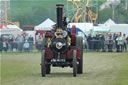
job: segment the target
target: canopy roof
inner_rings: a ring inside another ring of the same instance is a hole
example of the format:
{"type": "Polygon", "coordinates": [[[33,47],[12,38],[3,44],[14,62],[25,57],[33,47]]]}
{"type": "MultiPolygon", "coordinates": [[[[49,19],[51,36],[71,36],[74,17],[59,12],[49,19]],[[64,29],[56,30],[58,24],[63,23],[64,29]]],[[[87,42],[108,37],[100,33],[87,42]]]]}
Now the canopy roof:
{"type": "Polygon", "coordinates": [[[101,24],[97,26],[92,27],[94,28],[90,30],[90,32],[94,37],[96,34],[97,33],[104,33],[112,31],[110,30],[110,26],[101,25],[101,24]]]}
{"type": "Polygon", "coordinates": [[[21,31],[24,31],[22,29],[15,25],[7,25],[7,28],[10,29],[17,29],[21,31]]]}
{"type": "Polygon", "coordinates": [[[93,31],[101,33],[106,32],[110,32],[110,27],[108,26],[94,26],[94,27],[93,31]]]}
{"type": "Polygon", "coordinates": [[[115,22],[111,19],[109,19],[103,24],[111,26],[109,25],[115,25],[115,22]]]}
{"type": "Polygon", "coordinates": [[[49,19],[47,19],[42,23],[37,26],[35,26],[34,30],[51,30],[52,29],[52,25],[56,24],[56,23],[52,21],[52,20],[48,18],[49,19]]]}
{"type": "Polygon", "coordinates": [[[121,32],[122,34],[126,34],[128,37],[128,24],[115,24],[117,25],[112,25],[110,26],[111,32],[121,32]]]}
{"type": "Polygon", "coordinates": [[[22,34],[23,30],[18,27],[19,26],[13,25],[6,25],[8,26],[3,26],[2,30],[1,28],[0,31],[0,35],[5,34],[11,34],[15,36],[19,35],[17,34],[22,34]]]}

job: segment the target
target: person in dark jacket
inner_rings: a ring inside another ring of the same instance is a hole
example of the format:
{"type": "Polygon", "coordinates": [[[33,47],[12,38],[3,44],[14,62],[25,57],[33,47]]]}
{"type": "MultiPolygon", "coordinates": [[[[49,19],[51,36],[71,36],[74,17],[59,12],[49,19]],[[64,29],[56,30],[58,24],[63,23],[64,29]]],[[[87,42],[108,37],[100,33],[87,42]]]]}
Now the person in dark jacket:
{"type": "Polygon", "coordinates": [[[13,42],[13,36],[9,36],[8,41],[9,46],[10,44],[11,51],[13,51],[13,45],[14,47],[13,42]]]}
{"type": "Polygon", "coordinates": [[[33,49],[33,42],[34,40],[32,36],[30,35],[29,39],[28,37],[28,43],[30,44],[29,48],[31,52],[33,49]]]}
{"type": "Polygon", "coordinates": [[[126,39],[127,41],[127,45],[128,43],[128,37],[126,39]]]}
{"type": "Polygon", "coordinates": [[[100,38],[101,38],[101,48],[104,53],[105,51],[105,38],[103,33],[100,38]]]}
{"type": "Polygon", "coordinates": [[[97,51],[99,51],[100,44],[99,43],[100,39],[99,34],[95,34],[97,35],[94,37],[95,42],[94,43],[94,49],[97,51]]]}
{"type": "Polygon", "coordinates": [[[92,39],[91,34],[88,34],[87,40],[88,44],[89,50],[92,50],[92,39]]]}
{"type": "Polygon", "coordinates": [[[111,32],[109,35],[108,43],[109,41],[108,46],[108,52],[112,52],[113,44],[113,38],[111,32]]]}

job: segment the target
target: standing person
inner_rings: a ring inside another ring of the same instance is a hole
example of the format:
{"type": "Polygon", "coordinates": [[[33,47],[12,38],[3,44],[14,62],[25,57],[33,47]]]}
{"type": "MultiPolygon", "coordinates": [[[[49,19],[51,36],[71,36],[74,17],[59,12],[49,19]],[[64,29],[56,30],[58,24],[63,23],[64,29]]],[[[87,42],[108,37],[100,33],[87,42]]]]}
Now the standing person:
{"type": "Polygon", "coordinates": [[[122,52],[122,47],[123,41],[122,40],[121,33],[117,35],[119,36],[116,38],[117,44],[117,52],[122,52]]]}
{"type": "Polygon", "coordinates": [[[114,33],[113,38],[113,48],[116,49],[117,45],[117,40],[116,42],[117,35],[118,34],[114,33]]]}
{"type": "Polygon", "coordinates": [[[17,51],[18,47],[17,40],[16,42],[16,37],[14,37],[13,42],[13,51],[17,51]]]}
{"type": "Polygon", "coordinates": [[[127,45],[126,34],[123,34],[122,41],[123,39],[123,52],[125,50],[126,53],[127,51],[127,45]]]}
{"type": "Polygon", "coordinates": [[[24,39],[22,35],[18,35],[17,40],[16,40],[18,45],[18,49],[21,53],[23,49],[23,47],[24,39]]]}
{"type": "Polygon", "coordinates": [[[3,49],[6,53],[8,50],[8,42],[6,38],[4,38],[3,41],[3,49]]]}
{"type": "Polygon", "coordinates": [[[115,33],[113,37],[114,43],[114,47],[116,50],[117,52],[118,45],[117,44],[117,40],[116,40],[118,36],[118,33],[115,33]]]}
{"type": "MultiPolygon", "coordinates": [[[[127,43],[126,46],[128,46],[128,35],[126,38],[127,43]]],[[[128,51],[128,50],[127,49],[127,51],[128,51]]]]}
{"type": "Polygon", "coordinates": [[[128,43],[128,35],[126,39],[127,41],[127,45],[128,43]]]}
{"type": "Polygon", "coordinates": [[[29,49],[30,45],[26,39],[25,42],[23,45],[24,52],[29,52],[29,49]]]}
{"type": "Polygon", "coordinates": [[[96,39],[95,46],[96,50],[99,51],[100,47],[100,39],[99,34],[96,34],[95,41],[96,39]]]}
{"type": "Polygon", "coordinates": [[[22,36],[24,41],[22,42],[24,43],[28,34],[27,33],[23,33],[22,36]]]}
{"type": "Polygon", "coordinates": [[[99,49],[100,51],[103,47],[103,45],[102,38],[103,34],[99,34],[99,49]]]}
{"type": "Polygon", "coordinates": [[[31,48],[29,48],[31,52],[33,49],[33,40],[34,40],[32,36],[30,35],[28,39],[28,43],[31,45],[29,47],[31,48]]]}
{"type": "Polygon", "coordinates": [[[0,37],[0,52],[2,52],[3,46],[3,41],[1,35],[0,37]]]}
{"type": "Polygon", "coordinates": [[[13,51],[13,37],[14,36],[10,35],[8,40],[10,47],[11,51],[13,51]]]}
{"type": "Polygon", "coordinates": [[[92,50],[92,39],[91,34],[88,34],[87,40],[88,44],[89,50],[92,50]]]}
{"type": "Polygon", "coordinates": [[[40,34],[39,37],[37,41],[38,41],[38,50],[40,51],[42,47],[42,36],[40,34]]]}
{"type": "Polygon", "coordinates": [[[19,41],[20,43],[19,39],[20,35],[17,35],[17,36],[14,42],[17,44],[17,51],[19,51],[19,41]]]}
{"type": "Polygon", "coordinates": [[[105,37],[106,49],[106,51],[109,51],[109,33],[107,33],[105,37]]]}
{"type": "Polygon", "coordinates": [[[104,53],[105,51],[105,38],[103,33],[100,38],[101,38],[101,48],[104,53]]]}
{"type": "Polygon", "coordinates": [[[113,40],[111,32],[109,35],[108,44],[108,52],[112,52],[113,44],[113,40]]]}
{"type": "Polygon", "coordinates": [[[109,36],[108,38],[108,33],[105,33],[104,36],[105,41],[104,42],[104,50],[107,51],[108,47],[108,45],[109,41],[108,43],[109,36]]]}

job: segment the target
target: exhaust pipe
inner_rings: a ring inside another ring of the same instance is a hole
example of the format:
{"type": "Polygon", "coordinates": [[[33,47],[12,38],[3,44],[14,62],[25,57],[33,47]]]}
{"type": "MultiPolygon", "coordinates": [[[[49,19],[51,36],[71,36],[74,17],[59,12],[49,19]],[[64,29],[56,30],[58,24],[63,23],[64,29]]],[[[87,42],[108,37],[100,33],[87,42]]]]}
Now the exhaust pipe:
{"type": "Polygon", "coordinates": [[[57,17],[57,28],[55,29],[63,29],[62,26],[63,28],[63,23],[62,19],[63,13],[63,9],[64,5],[62,4],[58,4],[56,5],[57,17]]]}

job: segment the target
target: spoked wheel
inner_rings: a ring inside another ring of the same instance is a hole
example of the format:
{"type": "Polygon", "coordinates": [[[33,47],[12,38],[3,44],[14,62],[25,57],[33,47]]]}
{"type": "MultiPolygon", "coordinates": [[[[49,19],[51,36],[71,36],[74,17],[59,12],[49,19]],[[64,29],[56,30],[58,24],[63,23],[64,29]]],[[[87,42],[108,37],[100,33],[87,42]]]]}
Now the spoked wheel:
{"type": "Polygon", "coordinates": [[[76,45],[80,47],[80,56],[78,68],[77,72],[78,74],[82,74],[83,72],[83,38],[81,37],[77,37],[76,41],[77,39],[76,44],[76,45]]]}
{"type": "Polygon", "coordinates": [[[73,52],[73,76],[76,77],[77,73],[77,51],[75,49],[73,52]]]}
{"type": "Polygon", "coordinates": [[[45,58],[45,50],[42,51],[41,62],[41,73],[42,77],[45,77],[46,71],[45,58]]]}
{"type": "Polygon", "coordinates": [[[49,67],[51,66],[47,64],[46,69],[46,74],[50,74],[51,68],[49,67]]]}

